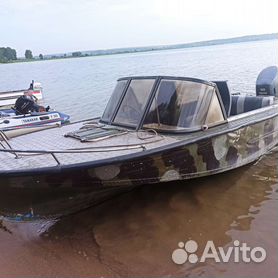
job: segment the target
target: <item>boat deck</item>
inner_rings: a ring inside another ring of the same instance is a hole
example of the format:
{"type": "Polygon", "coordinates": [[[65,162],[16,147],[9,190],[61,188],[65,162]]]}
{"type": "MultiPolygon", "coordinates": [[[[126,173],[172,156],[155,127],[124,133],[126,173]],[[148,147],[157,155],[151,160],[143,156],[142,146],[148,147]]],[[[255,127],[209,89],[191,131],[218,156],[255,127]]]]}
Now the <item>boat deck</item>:
{"type": "MultiPolygon", "coordinates": [[[[278,105],[276,102],[274,105],[235,116],[229,118],[227,123],[207,130],[206,132],[201,131],[168,135],[158,134],[151,129],[137,132],[113,126],[101,126],[96,129],[96,121],[89,120],[73,123],[60,127],[48,129],[19,136],[6,141],[1,139],[0,133],[0,175],[32,173],[39,172],[47,172],[51,167],[58,170],[62,168],[74,168],[83,164],[90,164],[90,166],[98,166],[105,162],[106,163],[116,162],[126,155],[139,155],[143,152],[164,148],[168,148],[172,145],[178,146],[190,143],[197,139],[205,138],[234,131],[247,126],[273,118],[278,116],[277,109],[278,105]],[[94,133],[98,128],[103,129],[102,136],[99,136],[98,131],[94,133]],[[92,129],[82,129],[86,126],[92,129]],[[112,129],[110,134],[107,129],[112,129]]],[[[277,128],[272,132],[277,134],[277,128]]]]}
{"type": "Polygon", "coordinates": [[[89,122],[84,121],[63,126],[32,133],[13,138],[8,141],[9,147],[5,141],[0,141],[2,144],[0,148],[4,148],[8,150],[13,149],[15,153],[0,151],[0,173],[15,172],[22,172],[52,167],[69,166],[74,166],[81,163],[86,163],[106,159],[110,159],[124,155],[131,154],[160,147],[166,145],[177,142],[177,138],[167,136],[167,137],[162,136],[150,131],[142,131],[136,132],[132,131],[120,132],[115,137],[112,131],[111,137],[107,137],[102,140],[98,138],[93,142],[82,142],[76,138],[66,137],[63,135],[77,131],[89,122]]]}

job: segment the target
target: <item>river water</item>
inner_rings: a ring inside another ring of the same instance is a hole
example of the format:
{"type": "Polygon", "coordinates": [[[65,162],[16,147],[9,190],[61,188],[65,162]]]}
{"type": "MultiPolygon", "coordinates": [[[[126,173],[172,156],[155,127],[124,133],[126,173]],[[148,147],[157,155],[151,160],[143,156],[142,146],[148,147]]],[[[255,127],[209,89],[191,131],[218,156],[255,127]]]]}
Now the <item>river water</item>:
{"type": "MultiPolygon", "coordinates": [[[[97,206],[64,218],[56,222],[46,220],[22,223],[0,218],[0,277],[33,276],[94,277],[98,276],[111,277],[149,276],[186,277],[277,277],[278,229],[278,151],[275,149],[254,164],[221,175],[184,182],[174,182],[142,187],[116,197],[97,206]],[[236,240],[251,247],[262,247],[266,252],[266,259],[260,263],[233,262],[233,256],[227,263],[219,262],[209,259],[202,263],[193,264],[188,262],[177,266],[172,260],[172,254],[179,243],[194,240],[199,245],[196,254],[199,258],[208,241],[212,240],[216,247],[223,247],[226,253],[236,240]]],[[[101,115],[117,78],[129,75],[176,75],[195,77],[210,80],[222,79],[230,81],[230,86],[234,92],[254,93],[256,78],[261,69],[278,63],[277,41],[256,42],[165,51],[37,62],[0,65],[0,91],[27,87],[32,78],[43,83],[45,102],[55,108],[71,115],[74,120],[101,115]]]]}

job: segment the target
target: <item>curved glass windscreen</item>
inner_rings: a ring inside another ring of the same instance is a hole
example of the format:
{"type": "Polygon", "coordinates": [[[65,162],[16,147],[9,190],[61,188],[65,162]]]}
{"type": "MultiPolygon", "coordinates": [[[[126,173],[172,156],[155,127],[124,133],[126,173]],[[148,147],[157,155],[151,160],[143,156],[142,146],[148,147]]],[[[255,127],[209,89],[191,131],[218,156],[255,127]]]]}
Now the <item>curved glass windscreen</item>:
{"type": "Polygon", "coordinates": [[[157,90],[149,111],[145,119],[144,124],[144,128],[152,128],[164,130],[176,130],[188,128],[193,129],[200,128],[200,126],[207,124],[213,124],[224,120],[223,114],[214,87],[206,84],[191,81],[181,80],[162,79],[157,90]],[[213,100],[213,111],[210,109],[212,100],[213,100]],[[207,118],[209,114],[211,117],[207,118]]]}
{"type": "Polygon", "coordinates": [[[144,111],[152,89],[156,79],[135,79],[131,81],[129,86],[121,103],[115,118],[113,122],[117,124],[121,124],[131,126],[137,126],[141,119],[144,111]]]}
{"type": "Polygon", "coordinates": [[[118,103],[125,88],[127,83],[127,80],[123,80],[118,82],[111,96],[103,114],[101,120],[102,118],[102,121],[108,122],[112,120],[112,116],[113,116],[115,110],[118,103]]]}

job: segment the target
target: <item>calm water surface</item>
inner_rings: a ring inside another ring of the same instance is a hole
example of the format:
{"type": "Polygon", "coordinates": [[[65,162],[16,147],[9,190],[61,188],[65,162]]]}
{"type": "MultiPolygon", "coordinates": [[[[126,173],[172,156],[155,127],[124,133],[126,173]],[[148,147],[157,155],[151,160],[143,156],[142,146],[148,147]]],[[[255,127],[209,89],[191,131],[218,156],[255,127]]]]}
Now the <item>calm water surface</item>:
{"type": "Polygon", "coordinates": [[[194,77],[207,80],[229,80],[231,88],[236,92],[254,93],[256,79],[260,71],[266,66],[277,64],[278,58],[278,40],[271,41],[246,43],[194,48],[192,49],[173,50],[131,54],[105,56],[62,60],[0,65],[0,91],[27,88],[32,79],[42,82],[44,90],[45,103],[59,110],[71,115],[73,120],[95,117],[101,115],[115,85],[118,78],[133,75],[169,75],[194,77]]]}
{"type": "MultiPolygon", "coordinates": [[[[275,149],[255,164],[213,177],[194,180],[189,182],[175,182],[151,186],[145,186],[110,200],[98,206],[62,219],[54,223],[46,220],[29,223],[20,223],[0,219],[0,277],[30,276],[97,277],[163,276],[240,277],[277,277],[278,229],[278,151],[275,149]],[[262,263],[216,263],[211,260],[204,263],[176,265],[171,260],[172,253],[178,246],[178,242],[193,239],[199,244],[198,256],[208,240],[213,240],[216,246],[227,248],[232,245],[234,240],[245,242],[251,247],[262,246],[267,252],[267,259],[262,263]]],[[[97,116],[102,113],[117,78],[128,75],[176,75],[189,76],[211,80],[220,79],[229,80],[232,89],[236,92],[254,93],[256,78],[261,68],[278,63],[277,41],[267,41],[181,50],[134,54],[15,64],[0,65],[0,91],[26,87],[30,80],[35,79],[43,83],[45,102],[62,111],[71,114],[73,119],[97,116]]]]}

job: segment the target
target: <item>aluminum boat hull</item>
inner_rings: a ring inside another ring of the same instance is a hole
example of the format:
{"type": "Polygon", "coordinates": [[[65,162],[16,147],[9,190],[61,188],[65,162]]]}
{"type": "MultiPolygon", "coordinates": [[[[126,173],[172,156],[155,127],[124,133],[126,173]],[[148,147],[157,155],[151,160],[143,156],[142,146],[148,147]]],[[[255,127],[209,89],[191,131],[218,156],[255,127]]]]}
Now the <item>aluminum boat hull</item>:
{"type": "Polygon", "coordinates": [[[12,212],[20,211],[22,215],[32,217],[46,215],[57,216],[87,207],[114,194],[146,184],[158,184],[164,182],[183,181],[201,177],[206,177],[236,169],[259,159],[278,144],[278,67],[268,67],[259,74],[256,84],[256,95],[232,95],[226,81],[211,82],[187,77],[153,76],[126,77],[119,79],[101,118],[82,121],[56,128],[19,136],[9,140],[2,135],[0,154],[0,196],[5,196],[8,202],[0,201],[0,211],[7,212],[9,205],[12,212]],[[22,196],[22,202],[10,201],[15,196],[22,196]]]}
{"type": "MultiPolygon", "coordinates": [[[[93,205],[97,200],[106,198],[110,195],[120,191],[128,190],[140,185],[180,180],[186,180],[194,178],[209,176],[238,168],[251,163],[257,160],[278,144],[278,117],[277,104],[261,113],[255,113],[231,118],[227,124],[212,129],[205,132],[197,132],[188,139],[189,135],[175,135],[184,136],[184,140],[174,144],[140,152],[133,155],[127,155],[113,159],[75,165],[70,167],[63,167],[59,166],[22,173],[18,172],[1,173],[0,181],[2,194],[11,194],[15,193],[26,197],[25,210],[27,214],[30,207],[35,215],[45,215],[58,216],[93,205]],[[44,195],[44,199],[37,197],[44,195]],[[61,201],[65,205],[58,205],[61,201]]],[[[10,210],[1,208],[2,214],[10,210]]]]}

